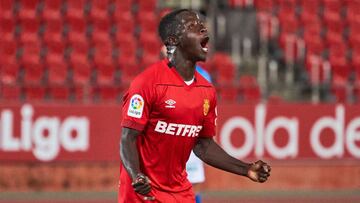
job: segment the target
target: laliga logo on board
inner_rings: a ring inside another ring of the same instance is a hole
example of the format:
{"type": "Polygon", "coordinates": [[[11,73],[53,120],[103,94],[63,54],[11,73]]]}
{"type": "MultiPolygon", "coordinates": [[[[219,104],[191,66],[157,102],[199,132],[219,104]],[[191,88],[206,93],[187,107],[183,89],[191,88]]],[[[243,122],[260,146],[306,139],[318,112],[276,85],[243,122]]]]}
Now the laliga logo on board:
{"type": "Polygon", "coordinates": [[[19,152],[21,151],[32,152],[37,159],[43,161],[50,161],[56,158],[60,151],[60,147],[69,152],[87,151],[89,147],[89,120],[85,117],[79,117],[71,116],[67,117],[61,121],[59,117],[53,116],[40,116],[33,120],[34,110],[30,104],[24,104],[20,110],[21,118],[20,136],[15,136],[13,132],[14,128],[14,116],[12,110],[5,109],[0,112],[0,150],[6,152],[19,152]]]}
{"type": "MultiPolygon", "coordinates": [[[[271,119],[265,125],[266,111],[265,105],[257,105],[255,109],[255,118],[254,125],[246,118],[239,116],[232,117],[225,122],[220,131],[220,141],[225,150],[229,153],[237,157],[242,158],[246,157],[254,150],[256,156],[260,157],[264,156],[265,150],[273,157],[277,159],[296,158],[299,154],[299,126],[303,126],[299,118],[295,117],[290,118],[282,116],[278,116],[271,119]],[[243,131],[245,136],[243,145],[239,147],[235,147],[231,140],[231,134],[235,129],[239,129],[243,131]],[[288,137],[288,142],[283,146],[278,146],[274,140],[275,132],[280,129],[286,130],[288,137]]],[[[347,127],[345,124],[345,113],[344,106],[338,105],[335,109],[335,116],[323,116],[318,118],[311,126],[308,130],[308,135],[303,135],[309,139],[307,145],[302,147],[309,147],[313,151],[315,155],[321,158],[326,159],[338,157],[339,158],[343,157],[346,148],[350,155],[356,158],[360,158],[360,146],[356,145],[356,142],[360,141],[360,117],[356,117],[348,121],[347,127]],[[329,146],[324,146],[321,141],[321,133],[326,129],[331,129],[335,136],[335,141],[329,146]]]]}

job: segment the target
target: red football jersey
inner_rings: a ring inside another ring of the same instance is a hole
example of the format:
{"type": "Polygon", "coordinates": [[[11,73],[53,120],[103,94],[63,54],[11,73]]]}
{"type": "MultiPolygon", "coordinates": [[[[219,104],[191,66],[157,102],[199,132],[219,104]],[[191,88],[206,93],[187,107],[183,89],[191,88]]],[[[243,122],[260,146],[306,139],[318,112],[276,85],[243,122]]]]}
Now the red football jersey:
{"type": "MultiPolygon", "coordinates": [[[[137,145],[139,153],[141,170],[145,174],[151,179],[152,186],[162,191],[178,193],[190,189],[191,185],[187,178],[185,167],[191,151],[198,137],[210,137],[215,135],[216,105],[216,95],[214,87],[196,71],[194,82],[188,86],[174,68],[168,66],[168,60],[163,60],[151,66],[135,78],[128,91],[124,96],[122,126],[140,131],[142,134],[138,136],[137,145]]],[[[131,184],[126,174],[121,174],[120,179],[120,187],[125,184],[131,184]]],[[[123,166],[120,173],[127,173],[123,166]]]]}

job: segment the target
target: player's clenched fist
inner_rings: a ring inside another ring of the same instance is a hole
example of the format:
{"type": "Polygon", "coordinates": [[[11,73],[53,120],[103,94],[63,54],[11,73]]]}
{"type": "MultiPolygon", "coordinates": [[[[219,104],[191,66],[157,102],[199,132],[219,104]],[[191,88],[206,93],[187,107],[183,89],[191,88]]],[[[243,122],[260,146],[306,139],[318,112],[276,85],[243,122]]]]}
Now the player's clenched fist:
{"type": "Polygon", "coordinates": [[[138,173],[134,181],[133,180],[132,185],[135,191],[136,192],[142,195],[146,195],[147,194],[151,191],[151,187],[149,178],[143,174],[142,173],[138,173]]]}
{"type": "Polygon", "coordinates": [[[266,181],[270,175],[271,167],[266,163],[260,160],[259,160],[254,163],[251,164],[247,175],[253,181],[262,183],[266,181]]]}

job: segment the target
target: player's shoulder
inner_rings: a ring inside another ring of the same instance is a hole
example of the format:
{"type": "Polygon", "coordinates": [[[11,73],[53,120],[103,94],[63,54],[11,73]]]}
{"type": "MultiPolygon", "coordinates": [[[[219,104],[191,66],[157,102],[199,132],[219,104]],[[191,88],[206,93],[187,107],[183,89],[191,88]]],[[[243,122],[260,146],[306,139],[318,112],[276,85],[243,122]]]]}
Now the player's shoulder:
{"type": "Polygon", "coordinates": [[[132,84],[139,85],[149,85],[154,84],[157,79],[158,76],[159,78],[159,73],[161,73],[161,69],[162,69],[164,65],[164,61],[162,60],[150,65],[146,68],[141,73],[136,76],[132,82],[132,84]]]}

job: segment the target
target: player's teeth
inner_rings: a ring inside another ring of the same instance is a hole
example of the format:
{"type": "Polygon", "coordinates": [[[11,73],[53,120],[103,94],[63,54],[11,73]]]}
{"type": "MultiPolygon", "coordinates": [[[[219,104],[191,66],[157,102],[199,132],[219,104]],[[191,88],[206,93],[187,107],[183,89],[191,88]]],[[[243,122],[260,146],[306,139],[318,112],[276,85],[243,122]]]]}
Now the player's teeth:
{"type": "Polygon", "coordinates": [[[201,49],[205,52],[208,52],[208,48],[205,47],[201,49]]]}

